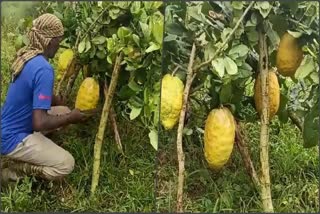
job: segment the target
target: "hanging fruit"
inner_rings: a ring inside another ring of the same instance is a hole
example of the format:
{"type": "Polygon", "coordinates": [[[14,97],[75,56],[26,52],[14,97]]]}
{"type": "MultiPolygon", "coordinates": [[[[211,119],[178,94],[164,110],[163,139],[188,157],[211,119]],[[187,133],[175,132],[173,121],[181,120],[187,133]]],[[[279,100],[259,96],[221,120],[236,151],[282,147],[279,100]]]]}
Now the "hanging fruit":
{"type": "Polygon", "coordinates": [[[160,115],[161,123],[164,127],[167,130],[172,129],[178,121],[182,107],[183,97],[184,85],[182,81],[177,77],[170,75],[172,74],[167,74],[163,77],[162,81],[161,98],[161,111],[160,115]]]}
{"type": "Polygon", "coordinates": [[[99,100],[100,92],[99,85],[97,81],[93,78],[91,77],[89,77],[85,79],[84,80],[81,84],[76,98],[75,107],[81,111],[87,110],[91,110],[96,108],[99,100]]]}
{"type": "Polygon", "coordinates": [[[225,107],[220,107],[222,108],[213,109],[209,114],[207,118],[205,126],[204,139],[204,150],[205,158],[210,168],[217,170],[221,169],[225,165],[229,159],[231,155],[233,148],[235,140],[235,121],[233,116],[229,109],[225,107]]]}

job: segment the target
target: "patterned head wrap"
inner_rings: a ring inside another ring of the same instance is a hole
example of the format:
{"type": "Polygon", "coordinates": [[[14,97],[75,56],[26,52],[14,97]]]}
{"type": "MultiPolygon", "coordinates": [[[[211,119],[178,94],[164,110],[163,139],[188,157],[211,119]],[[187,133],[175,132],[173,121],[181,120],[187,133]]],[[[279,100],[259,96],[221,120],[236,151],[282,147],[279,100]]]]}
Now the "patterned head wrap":
{"type": "Polygon", "coordinates": [[[29,41],[30,41],[29,45],[19,50],[17,53],[16,59],[14,61],[11,68],[12,72],[12,81],[20,73],[25,63],[31,59],[39,54],[42,54],[47,47],[52,38],[59,37],[64,35],[64,29],[61,20],[54,15],[46,13],[40,16],[33,21],[33,25],[31,29],[28,34],[29,41]]]}

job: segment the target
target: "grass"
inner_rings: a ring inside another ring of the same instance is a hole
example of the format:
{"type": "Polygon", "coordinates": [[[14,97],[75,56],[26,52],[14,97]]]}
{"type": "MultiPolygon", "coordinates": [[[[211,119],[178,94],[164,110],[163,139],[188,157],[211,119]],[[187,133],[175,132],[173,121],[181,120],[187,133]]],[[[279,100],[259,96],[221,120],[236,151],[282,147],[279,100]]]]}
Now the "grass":
{"type": "Polygon", "coordinates": [[[10,194],[6,194],[2,193],[2,211],[8,212],[17,211],[23,212],[40,211],[46,212],[50,211],[79,212],[79,211],[106,212],[151,211],[154,206],[154,164],[154,152],[151,146],[148,145],[148,140],[142,141],[148,133],[141,130],[137,130],[133,124],[123,121],[119,123],[126,156],[126,158],[121,157],[117,151],[113,137],[113,133],[109,131],[104,142],[101,164],[101,174],[99,186],[97,190],[96,197],[92,199],[89,198],[91,181],[91,175],[93,160],[92,156],[93,152],[94,138],[96,131],[95,127],[98,122],[97,119],[85,125],[77,125],[63,131],[65,133],[53,135],[53,140],[57,143],[63,143],[63,147],[72,153],[76,161],[76,166],[73,172],[67,179],[68,183],[73,187],[74,191],[73,195],[62,196],[54,191],[51,192],[47,182],[33,184],[34,188],[31,189],[32,181],[27,180],[10,194]],[[33,206],[29,206],[32,202],[33,206]]]}
{"type": "MultiPolygon", "coordinates": [[[[186,165],[185,163],[186,171],[184,195],[184,208],[186,212],[262,212],[262,205],[260,202],[260,198],[244,168],[242,160],[235,146],[230,161],[221,172],[213,172],[208,170],[202,149],[202,142],[200,142],[198,136],[193,136],[192,141],[186,141],[185,145],[186,165]]],[[[290,124],[286,124],[281,127],[275,118],[270,128],[270,158],[272,193],[274,207],[276,212],[319,212],[319,193],[318,189],[319,163],[319,153],[318,148],[306,149],[302,147],[302,138],[301,134],[297,128],[290,124]]],[[[158,158],[161,166],[159,166],[158,179],[157,210],[164,212],[174,212],[175,208],[177,177],[178,170],[175,145],[175,133],[167,133],[162,135],[160,151],[158,158]]],[[[260,167],[259,156],[259,140],[260,126],[256,123],[248,123],[244,125],[253,161],[258,172],[260,167]]]]}
{"type": "MultiPolygon", "coordinates": [[[[76,165],[74,171],[67,177],[67,181],[74,191],[71,192],[57,191],[57,185],[49,182],[37,181],[31,178],[27,178],[13,190],[6,193],[1,192],[1,212],[52,212],[56,211],[71,212],[89,211],[96,212],[149,212],[153,210],[155,202],[154,193],[155,152],[149,142],[148,131],[136,126],[134,122],[126,121],[118,115],[118,126],[126,157],[122,157],[117,150],[113,132],[108,124],[103,146],[102,150],[101,165],[101,172],[99,184],[95,197],[90,198],[91,175],[93,163],[93,149],[95,136],[99,122],[99,116],[84,124],[74,125],[63,131],[52,136],[53,141],[61,145],[73,155],[76,161],[76,165]]],[[[10,74],[9,69],[15,53],[14,44],[14,37],[9,37],[7,32],[14,32],[13,26],[2,24],[1,69],[1,105],[4,102],[10,78],[10,74]]],[[[71,104],[75,98],[76,90],[74,90],[72,96],[71,104]]],[[[75,85],[75,89],[79,86],[80,77],[75,85]]]]}

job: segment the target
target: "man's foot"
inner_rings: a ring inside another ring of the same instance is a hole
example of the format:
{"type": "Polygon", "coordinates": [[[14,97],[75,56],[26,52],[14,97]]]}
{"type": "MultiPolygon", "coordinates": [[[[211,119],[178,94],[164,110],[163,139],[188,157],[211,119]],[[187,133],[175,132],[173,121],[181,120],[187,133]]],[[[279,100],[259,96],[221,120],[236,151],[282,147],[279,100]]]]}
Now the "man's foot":
{"type": "Polygon", "coordinates": [[[14,189],[17,184],[18,184],[19,180],[18,176],[13,171],[8,168],[2,168],[1,171],[1,192],[7,192],[11,189],[14,189]]]}

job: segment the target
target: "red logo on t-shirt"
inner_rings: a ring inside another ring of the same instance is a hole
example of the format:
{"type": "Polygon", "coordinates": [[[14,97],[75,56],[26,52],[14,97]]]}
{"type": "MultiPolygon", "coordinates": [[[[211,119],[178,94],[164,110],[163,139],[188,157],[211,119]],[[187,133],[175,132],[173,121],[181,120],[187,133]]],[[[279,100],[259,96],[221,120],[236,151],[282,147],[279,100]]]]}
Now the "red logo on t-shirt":
{"type": "Polygon", "coordinates": [[[47,96],[40,93],[38,97],[40,100],[47,100],[45,99],[50,100],[51,98],[51,96],[47,96]]]}

